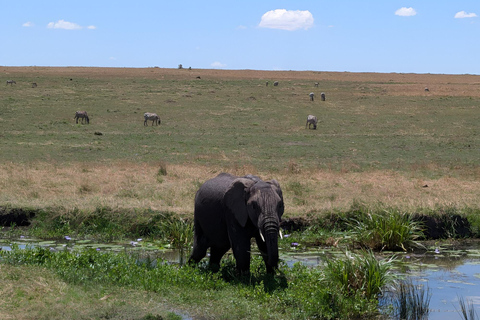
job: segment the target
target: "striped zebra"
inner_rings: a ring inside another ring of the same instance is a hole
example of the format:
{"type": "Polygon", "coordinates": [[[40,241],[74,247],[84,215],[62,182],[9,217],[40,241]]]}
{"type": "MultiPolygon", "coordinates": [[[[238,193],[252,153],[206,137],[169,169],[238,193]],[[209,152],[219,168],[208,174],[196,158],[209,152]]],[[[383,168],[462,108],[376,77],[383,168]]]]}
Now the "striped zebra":
{"type": "Polygon", "coordinates": [[[316,116],[312,115],[309,115],[307,116],[306,129],[308,124],[308,126],[309,130],[312,123],[314,127],[313,126],[314,131],[317,127],[317,124],[318,120],[316,116]]]}
{"type": "Polygon", "coordinates": [[[154,123],[157,125],[158,125],[162,122],[161,121],[159,117],[156,113],[151,113],[148,112],[144,113],[144,126],[148,126],[148,125],[147,121],[150,120],[152,121],[152,127],[154,123]]]}
{"type": "Polygon", "coordinates": [[[82,125],[84,122],[85,119],[86,121],[86,123],[89,124],[89,118],[86,111],[76,111],[74,119],[75,119],[77,124],[78,124],[78,120],[80,117],[82,125]]]}
{"type": "Polygon", "coordinates": [[[6,85],[10,84],[11,85],[16,84],[16,81],[12,80],[7,80],[6,83],[6,85]]]}

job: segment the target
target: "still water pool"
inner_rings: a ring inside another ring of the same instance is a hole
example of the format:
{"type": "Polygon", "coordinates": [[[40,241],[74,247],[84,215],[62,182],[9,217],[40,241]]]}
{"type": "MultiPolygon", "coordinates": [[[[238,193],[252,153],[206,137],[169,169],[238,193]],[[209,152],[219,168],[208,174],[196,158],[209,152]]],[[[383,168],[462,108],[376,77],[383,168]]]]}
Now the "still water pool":
{"type": "MultiPolygon", "coordinates": [[[[459,301],[459,297],[472,304],[478,316],[480,313],[480,241],[463,241],[455,244],[439,244],[427,245],[425,249],[414,253],[384,253],[379,258],[390,258],[393,254],[397,255],[394,270],[400,277],[411,279],[414,284],[428,288],[431,295],[429,320],[444,320],[461,319],[459,301]]],[[[53,250],[63,250],[67,247],[90,247],[99,250],[136,252],[140,254],[151,254],[158,258],[164,259],[172,263],[184,263],[188,253],[144,242],[140,239],[120,244],[104,244],[86,240],[77,241],[70,239],[63,241],[44,241],[22,238],[13,241],[9,239],[0,239],[0,249],[5,250],[11,250],[11,243],[17,243],[21,249],[29,245],[49,247],[53,250]]],[[[326,248],[322,249],[312,249],[300,251],[293,249],[280,252],[281,258],[289,267],[296,263],[300,263],[313,267],[322,267],[327,260],[337,257],[344,257],[344,253],[337,249],[326,248]]]]}
{"type": "MultiPolygon", "coordinates": [[[[480,241],[469,241],[456,244],[435,244],[415,253],[395,253],[397,258],[395,263],[394,272],[403,278],[412,280],[413,284],[429,289],[431,295],[429,320],[443,320],[462,319],[460,315],[459,298],[463,298],[466,302],[472,303],[477,315],[480,316],[480,241]]],[[[288,253],[282,256],[289,266],[297,262],[313,267],[322,266],[327,259],[331,259],[336,256],[345,256],[342,252],[335,251],[331,249],[288,253]]],[[[383,257],[391,257],[392,253],[384,253],[383,257]]]]}

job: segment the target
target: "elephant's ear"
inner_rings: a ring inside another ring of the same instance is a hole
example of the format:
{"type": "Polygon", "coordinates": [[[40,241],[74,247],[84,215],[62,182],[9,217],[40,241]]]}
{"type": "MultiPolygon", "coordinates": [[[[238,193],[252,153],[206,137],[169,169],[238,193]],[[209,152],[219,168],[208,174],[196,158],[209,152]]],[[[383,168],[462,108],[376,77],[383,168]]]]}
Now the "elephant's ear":
{"type": "Polygon", "coordinates": [[[229,188],[226,192],[224,196],[225,204],[233,213],[236,219],[242,227],[245,227],[248,219],[247,202],[249,190],[251,186],[255,184],[255,182],[249,179],[243,178],[236,178],[232,183],[229,188]]]}
{"type": "Polygon", "coordinates": [[[273,190],[277,193],[280,198],[282,203],[281,204],[280,212],[278,213],[280,218],[283,215],[284,211],[284,206],[283,193],[281,189],[280,185],[277,180],[273,179],[272,180],[266,181],[266,182],[272,186],[273,190]]]}

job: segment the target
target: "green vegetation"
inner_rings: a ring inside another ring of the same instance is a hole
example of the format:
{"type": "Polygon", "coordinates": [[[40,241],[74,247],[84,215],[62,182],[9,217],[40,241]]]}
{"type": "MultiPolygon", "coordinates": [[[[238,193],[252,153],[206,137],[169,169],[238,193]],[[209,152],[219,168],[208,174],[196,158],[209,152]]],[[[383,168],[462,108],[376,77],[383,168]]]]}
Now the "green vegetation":
{"type": "Polygon", "coordinates": [[[354,210],[356,218],[351,220],[350,225],[354,235],[354,239],[363,246],[376,250],[387,250],[391,251],[411,249],[420,246],[416,241],[424,236],[421,223],[414,220],[411,214],[399,211],[395,209],[382,209],[372,210],[361,206],[358,210],[354,210]]]}
{"type": "Polygon", "coordinates": [[[393,309],[394,319],[415,320],[424,319],[428,319],[431,294],[430,289],[427,287],[413,285],[410,281],[399,281],[394,288],[396,293],[390,296],[393,309]]]}
{"type": "MultiPolygon", "coordinates": [[[[258,257],[253,260],[250,277],[239,277],[235,275],[233,259],[226,261],[218,273],[213,274],[204,266],[197,268],[172,266],[160,261],[144,259],[123,253],[100,252],[94,249],[53,252],[40,247],[21,250],[14,246],[13,251],[4,251],[0,252],[3,263],[43,273],[40,268],[45,268],[73,287],[81,285],[90,290],[95,287],[104,292],[118,292],[120,288],[142,290],[155,293],[169,305],[175,305],[189,313],[203,317],[237,319],[284,319],[286,314],[291,319],[319,318],[324,319],[348,319],[361,317],[368,318],[377,315],[378,295],[382,287],[391,284],[393,279],[389,275],[389,261],[377,261],[372,253],[366,252],[358,256],[349,253],[347,260],[329,261],[325,271],[310,268],[297,264],[292,269],[282,265],[277,276],[266,275],[262,260],[258,257]],[[349,282],[355,278],[354,285],[347,285],[336,272],[339,268],[348,274],[349,282]],[[348,271],[344,268],[345,264],[351,264],[348,271]],[[349,262],[352,257],[354,262],[349,262]]],[[[13,303],[2,304],[5,311],[15,310],[13,303]]],[[[84,315],[71,314],[71,319],[81,319],[84,315]]],[[[38,314],[31,312],[30,317],[37,318],[38,314]]],[[[128,309],[132,302],[127,302],[124,308],[128,309]]],[[[14,290],[18,296],[20,291],[14,290]]],[[[103,296],[99,291],[96,295],[103,296]]],[[[68,303],[64,300],[59,303],[68,303]]]]}
{"type": "Polygon", "coordinates": [[[464,320],[475,320],[479,319],[475,311],[474,305],[472,301],[468,300],[469,299],[465,300],[462,296],[458,298],[459,302],[460,310],[457,310],[464,320]]]}
{"type": "MultiPolygon", "coordinates": [[[[480,143],[478,77],[464,76],[350,74],[346,73],[223,71],[171,69],[3,68],[3,72],[18,83],[0,90],[0,217],[16,217],[2,228],[4,237],[26,234],[45,239],[59,239],[69,235],[81,239],[108,241],[142,238],[186,249],[192,242],[193,196],[202,182],[225,170],[238,175],[253,174],[280,181],[285,197],[285,219],[300,219],[301,228],[279,243],[283,249],[323,245],[366,250],[411,250],[421,238],[480,237],[479,148],[480,143]],[[327,93],[327,101],[308,101],[314,82],[320,82],[320,90],[327,93]],[[160,126],[143,126],[143,112],[156,112],[162,120],[160,126]],[[90,125],[75,124],[73,117],[76,110],[86,110],[90,117],[90,125]],[[319,117],[318,130],[304,129],[307,114],[319,117]],[[279,87],[265,86],[265,80],[280,80],[279,87]],[[32,222],[28,228],[17,228],[27,221],[32,222]],[[431,92],[422,91],[427,82],[431,92]]],[[[24,311],[24,318],[55,319],[180,319],[182,312],[203,317],[238,319],[370,318],[379,315],[378,297],[392,281],[388,261],[378,261],[370,251],[327,261],[324,269],[311,269],[298,264],[291,268],[282,265],[276,277],[266,276],[262,261],[253,258],[250,278],[237,277],[232,258],[224,260],[219,274],[211,274],[204,265],[197,268],[173,266],[132,255],[99,252],[95,250],[52,252],[46,248],[1,252],[0,313],[13,317],[24,311]]],[[[420,311],[427,300],[407,285],[403,301],[420,311]]]]}

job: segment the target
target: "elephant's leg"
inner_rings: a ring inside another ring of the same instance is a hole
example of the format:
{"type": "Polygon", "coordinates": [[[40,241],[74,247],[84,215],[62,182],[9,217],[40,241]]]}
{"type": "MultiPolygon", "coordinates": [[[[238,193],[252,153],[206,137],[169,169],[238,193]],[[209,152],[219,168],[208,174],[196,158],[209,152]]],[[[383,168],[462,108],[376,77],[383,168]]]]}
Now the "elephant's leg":
{"type": "Polygon", "coordinates": [[[218,271],[220,267],[220,263],[221,259],[226,252],[231,248],[229,247],[222,247],[212,246],[210,250],[210,264],[209,262],[210,267],[214,272],[218,271]]]}
{"type": "Polygon", "coordinates": [[[233,254],[236,260],[236,264],[237,270],[243,273],[248,273],[250,269],[250,249],[251,251],[250,244],[250,238],[245,235],[236,235],[235,237],[231,237],[232,247],[233,254]]]}
{"type": "Polygon", "coordinates": [[[194,238],[193,249],[189,259],[189,262],[197,263],[205,257],[208,249],[209,245],[208,241],[198,223],[195,222],[194,229],[195,227],[194,238]]]}

